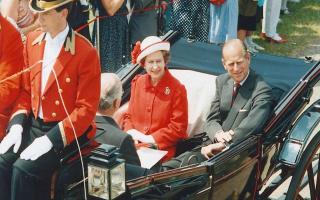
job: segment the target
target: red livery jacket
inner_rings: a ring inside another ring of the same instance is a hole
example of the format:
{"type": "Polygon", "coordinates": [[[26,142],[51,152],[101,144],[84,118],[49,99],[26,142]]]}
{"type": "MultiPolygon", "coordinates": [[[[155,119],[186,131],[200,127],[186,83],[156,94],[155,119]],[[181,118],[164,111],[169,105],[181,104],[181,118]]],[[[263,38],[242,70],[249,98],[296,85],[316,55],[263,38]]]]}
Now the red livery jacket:
{"type": "Polygon", "coordinates": [[[0,15],[0,141],[4,137],[6,128],[11,114],[13,105],[15,101],[19,94],[20,88],[20,76],[13,77],[12,75],[17,73],[22,70],[24,66],[23,57],[23,45],[20,34],[5,18],[0,15]],[[9,77],[12,76],[12,78],[4,80],[9,77]]]}
{"type": "Polygon", "coordinates": [[[21,112],[25,116],[32,112],[36,119],[39,112],[39,106],[41,101],[43,113],[43,118],[44,122],[57,122],[59,123],[46,134],[53,144],[55,150],[60,150],[75,140],[75,136],[72,127],[73,123],[77,137],[84,134],[90,125],[93,127],[87,135],[91,139],[95,134],[95,128],[94,121],[100,94],[100,66],[97,53],[93,46],[84,37],[70,29],[65,42],[54,64],[53,68],[58,80],[58,84],[55,80],[55,76],[52,70],[50,74],[43,93],[41,95],[41,77],[42,63],[37,63],[43,59],[45,44],[45,33],[38,30],[29,34],[26,41],[24,54],[25,58],[26,66],[32,66],[28,73],[23,74],[24,88],[17,101],[10,125],[17,123],[22,124],[23,118],[21,112]],[[63,101],[67,111],[70,114],[71,124],[67,114],[64,109],[63,101]]]}

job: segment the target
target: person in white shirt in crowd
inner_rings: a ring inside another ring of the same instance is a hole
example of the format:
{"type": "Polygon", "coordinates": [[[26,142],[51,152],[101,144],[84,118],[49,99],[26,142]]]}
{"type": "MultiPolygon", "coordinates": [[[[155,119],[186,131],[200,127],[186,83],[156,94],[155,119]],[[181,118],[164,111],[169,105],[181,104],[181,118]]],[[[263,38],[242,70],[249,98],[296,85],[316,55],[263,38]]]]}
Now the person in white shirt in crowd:
{"type": "Polygon", "coordinates": [[[279,22],[280,11],[281,5],[281,1],[279,0],[265,0],[264,4],[264,8],[262,26],[262,33],[260,34],[261,38],[269,42],[274,43],[285,43],[288,41],[285,39],[277,33],[277,26],[279,22]]]}

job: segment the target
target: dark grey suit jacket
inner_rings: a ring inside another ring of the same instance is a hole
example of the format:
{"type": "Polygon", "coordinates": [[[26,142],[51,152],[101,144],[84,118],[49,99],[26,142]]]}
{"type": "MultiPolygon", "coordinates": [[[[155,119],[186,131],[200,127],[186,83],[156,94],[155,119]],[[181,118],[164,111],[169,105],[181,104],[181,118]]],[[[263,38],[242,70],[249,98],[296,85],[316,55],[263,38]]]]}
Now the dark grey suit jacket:
{"type": "Polygon", "coordinates": [[[216,133],[221,130],[226,131],[233,130],[235,133],[231,142],[235,142],[253,133],[260,132],[268,118],[273,106],[273,98],[271,89],[263,79],[262,77],[258,75],[252,70],[250,70],[248,78],[240,88],[233,105],[231,105],[233,86],[234,83],[232,78],[228,74],[224,74],[217,77],[216,82],[216,92],[215,99],[212,101],[210,113],[206,122],[205,129],[212,142],[216,133]]]}
{"type": "Polygon", "coordinates": [[[125,159],[126,163],[128,163],[141,166],[140,161],[138,156],[136,150],[132,136],[122,131],[114,120],[113,118],[105,116],[96,116],[96,124],[98,129],[102,129],[106,131],[103,135],[97,138],[96,141],[101,143],[113,145],[119,148],[123,158],[125,159]]]}

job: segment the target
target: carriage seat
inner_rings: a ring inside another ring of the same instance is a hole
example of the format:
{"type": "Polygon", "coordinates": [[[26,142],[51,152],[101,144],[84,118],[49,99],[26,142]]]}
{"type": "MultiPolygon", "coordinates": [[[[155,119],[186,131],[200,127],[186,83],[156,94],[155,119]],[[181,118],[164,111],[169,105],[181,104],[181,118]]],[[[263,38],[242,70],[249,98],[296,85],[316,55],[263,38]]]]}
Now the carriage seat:
{"type": "Polygon", "coordinates": [[[174,69],[170,70],[171,74],[181,82],[185,87],[187,91],[188,105],[188,125],[187,132],[189,137],[193,137],[195,134],[203,132],[203,127],[205,123],[210,110],[211,103],[214,98],[216,88],[215,83],[216,76],[190,70],[183,70],[174,69]]]}

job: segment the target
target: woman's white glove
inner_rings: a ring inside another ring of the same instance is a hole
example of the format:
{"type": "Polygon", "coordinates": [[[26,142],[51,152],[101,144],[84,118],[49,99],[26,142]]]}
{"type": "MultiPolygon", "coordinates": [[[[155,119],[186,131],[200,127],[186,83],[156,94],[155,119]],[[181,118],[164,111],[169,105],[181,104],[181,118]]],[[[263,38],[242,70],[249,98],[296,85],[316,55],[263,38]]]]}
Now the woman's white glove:
{"type": "Polygon", "coordinates": [[[135,141],[136,140],[144,143],[155,143],[155,141],[153,137],[154,136],[148,135],[146,135],[135,129],[131,129],[126,132],[131,135],[135,141]]]}
{"type": "Polygon", "coordinates": [[[17,153],[19,149],[21,144],[22,138],[23,127],[20,125],[16,124],[11,127],[9,132],[3,139],[0,144],[0,154],[3,154],[7,152],[10,147],[14,145],[13,150],[14,153],[17,153]]]}
{"type": "Polygon", "coordinates": [[[48,152],[52,149],[53,145],[52,143],[46,135],[39,137],[34,140],[20,155],[20,158],[26,160],[36,160],[41,156],[48,152]]]}
{"type": "Polygon", "coordinates": [[[144,143],[151,143],[155,144],[155,141],[152,135],[146,135],[142,138],[141,139],[140,141],[144,143]]]}
{"type": "Polygon", "coordinates": [[[130,135],[131,135],[134,140],[139,140],[139,142],[141,138],[145,136],[144,134],[139,131],[135,129],[131,129],[126,132],[130,135]]]}

